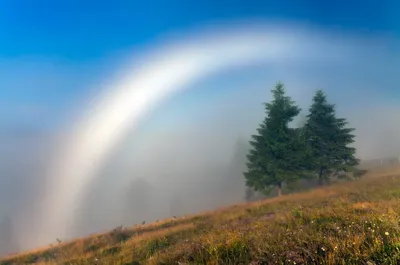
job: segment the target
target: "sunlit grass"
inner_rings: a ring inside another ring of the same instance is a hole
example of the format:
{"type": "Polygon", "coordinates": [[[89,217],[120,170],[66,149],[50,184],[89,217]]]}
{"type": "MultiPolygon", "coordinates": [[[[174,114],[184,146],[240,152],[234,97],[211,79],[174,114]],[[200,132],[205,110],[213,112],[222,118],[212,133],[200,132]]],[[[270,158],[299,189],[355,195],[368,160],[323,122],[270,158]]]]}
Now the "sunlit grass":
{"type": "Polygon", "coordinates": [[[97,264],[288,264],[400,264],[400,174],[397,169],[368,175],[362,180],[348,182],[310,191],[252,203],[237,205],[214,211],[188,217],[166,220],[152,224],[133,227],[61,244],[50,248],[4,259],[0,264],[97,264]]]}

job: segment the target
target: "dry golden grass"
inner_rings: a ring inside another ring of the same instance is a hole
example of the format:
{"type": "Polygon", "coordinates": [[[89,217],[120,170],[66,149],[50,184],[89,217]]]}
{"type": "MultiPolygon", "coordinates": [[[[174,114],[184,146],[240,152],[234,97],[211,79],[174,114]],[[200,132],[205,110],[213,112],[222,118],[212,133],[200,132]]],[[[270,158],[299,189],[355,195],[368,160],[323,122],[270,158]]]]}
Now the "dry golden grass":
{"type": "Polygon", "coordinates": [[[289,195],[253,203],[237,205],[218,210],[192,216],[164,221],[148,225],[137,226],[129,229],[95,235],[42,250],[18,255],[0,260],[0,264],[6,265],[15,264],[133,264],[400,264],[400,171],[397,166],[390,169],[381,169],[373,174],[369,173],[361,180],[347,182],[306,192],[289,195]]]}

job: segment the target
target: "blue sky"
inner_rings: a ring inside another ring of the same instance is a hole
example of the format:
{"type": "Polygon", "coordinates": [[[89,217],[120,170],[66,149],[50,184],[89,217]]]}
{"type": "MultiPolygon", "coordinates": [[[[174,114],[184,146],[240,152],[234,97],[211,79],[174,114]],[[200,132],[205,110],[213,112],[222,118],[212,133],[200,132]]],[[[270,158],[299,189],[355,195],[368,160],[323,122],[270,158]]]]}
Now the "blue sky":
{"type": "Polygon", "coordinates": [[[370,32],[390,32],[394,34],[400,34],[398,12],[400,8],[398,1],[393,0],[381,1],[363,1],[361,5],[357,0],[322,1],[310,0],[270,0],[258,1],[222,0],[186,1],[182,0],[162,1],[158,0],[150,1],[81,1],[77,0],[63,1],[40,0],[34,1],[19,1],[5,0],[0,2],[0,32],[2,39],[0,46],[0,53],[3,58],[28,55],[42,55],[60,57],[75,61],[81,61],[101,57],[120,49],[124,49],[148,44],[162,36],[176,32],[183,32],[208,23],[221,22],[227,22],[239,19],[272,19],[300,21],[323,26],[351,30],[370,32]]]}
{"type": "Polygon", "coordinates": [[[400,18],[397,14],[400,9],[399,1],[391,0],[378,2],[350,0],[330,1],[303,0],[241,1],[236,0],[170,1],[83,1],[79,0],[61,1],[44,0],[30,1],[2,0],[0,6],[0,127],[52,127],[59,120],[64,109],[73,108],[71,104],[103,76],[112,73],[114,67],[118,64],[117,55],[129,51],[139,50],[168,36],[183,34],[214,23],[228,23],[240,20],[274,20],[304,23],[325,29],[352,32],[366,36],[390,36],[396,38],[400,38],[400,18]]]}

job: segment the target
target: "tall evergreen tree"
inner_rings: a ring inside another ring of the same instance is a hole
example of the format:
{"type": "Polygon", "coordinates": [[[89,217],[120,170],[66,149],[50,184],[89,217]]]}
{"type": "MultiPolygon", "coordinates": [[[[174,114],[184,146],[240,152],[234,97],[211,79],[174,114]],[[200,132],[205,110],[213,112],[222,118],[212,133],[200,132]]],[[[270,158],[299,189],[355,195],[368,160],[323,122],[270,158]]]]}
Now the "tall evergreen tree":
{"type": "Polygon", "coordinates": [[[307,121],[304,128],[305,132],[313,158],[313,165],[314,171],[318,176],[319,185],[323,185],[324,181],[328,181],[333,174],[352,171],[359,162],[355,157],[355,148],[348,146],[353,143],[355,137],[352,133],[355,129],[346,127],[348,123],[345,118],[336,118],[335,105],[327,103],[326,96],[322,90],[318,90],[313,98],[313,102],[310,108],[307,117],[307,121]]]}
{"type": "Polygon", "coordinates": [[[283,183],[289,183],[297,180],[303,173],[303,171],[306,167],[306,143],[301,139],[303,136],[302,130],[290,128],[288,124],[299,114],[301,110],[290,97],[285,94],[284,85],[279,82],[272,91],[273,99],[270,103],[264,103],[266,113],[266,117],[257,130],[258,134],[252,136],[252,140],[250,142],[251,148],[248,155],[247,172],[244,172],[247,186],[264,193],[269,193],[272,188],[276,188],[278,196],[281,195],[283,183]]]}

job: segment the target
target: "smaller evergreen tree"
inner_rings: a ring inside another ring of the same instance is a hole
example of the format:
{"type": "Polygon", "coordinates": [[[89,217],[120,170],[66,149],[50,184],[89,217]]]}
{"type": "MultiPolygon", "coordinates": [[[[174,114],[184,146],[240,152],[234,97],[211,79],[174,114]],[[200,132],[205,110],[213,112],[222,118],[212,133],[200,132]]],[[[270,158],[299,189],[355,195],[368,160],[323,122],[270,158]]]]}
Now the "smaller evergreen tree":
{"type": "Polygon", "coordinates": [[[266,117],[263,122],[257,130],[258,134],[252,136],[252,140],[250,142],[251,148],[247,157],[248,161],[247,166],[247,170],[244,174],[247,186],[252,188],[256,191],[268,194],[274,186],[277,190],[278,197],[281,195],[283,184],[295,181],[302,175],[306,166],[306,145],[303,139],[304,135],[300,129],[289,128],[289,123],[299,114],[300,109],[290,97],[285,94],[285,90],[283,84],[279,82],[272,91],[273,99],[271,103],[264,103],[266,113],[266,117]]]}
{"type": "Polygon", "coordinates": [[[318,176],[319,185],[323,185],[324,182],[329,181],[332,175],[352,171],[359,162],[355,157],[356,148],[348,146],[354,142],[355,137],[352,133],[355,129],[346,127],[348,123],[345,118],[337,118],[334,105],[327,102],[326,96],[322,90],[318,90],[313,98],[313,102],[310,108],[307,117],[307,121],[304,128],[306,136],[313,158],[313,162],[311,165],[318,176]]]}

